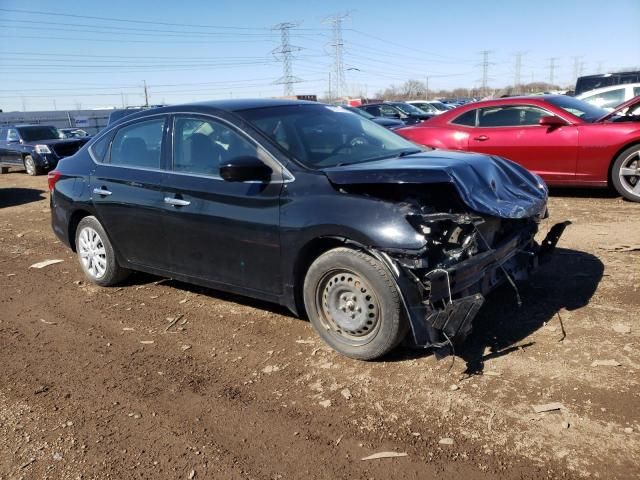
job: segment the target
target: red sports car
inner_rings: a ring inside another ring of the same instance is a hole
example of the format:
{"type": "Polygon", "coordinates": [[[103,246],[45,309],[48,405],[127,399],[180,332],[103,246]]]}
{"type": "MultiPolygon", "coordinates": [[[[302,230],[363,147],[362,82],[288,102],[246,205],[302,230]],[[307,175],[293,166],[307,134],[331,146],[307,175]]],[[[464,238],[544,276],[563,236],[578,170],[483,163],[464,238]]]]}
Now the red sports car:
{"type": "Polygon", "coordinates": [[[418,125],[397,129],[397,133],[415,142],[436,148],[473,151],[501,156],[516,162],[538,174],[550,185],[604,187],[611,185],[628,200],[640,201],[640,104],[640,95],[610,112],[569,96],[559,95],[544,96],[515,97],[472,103],[444,113],[418,125]]]}

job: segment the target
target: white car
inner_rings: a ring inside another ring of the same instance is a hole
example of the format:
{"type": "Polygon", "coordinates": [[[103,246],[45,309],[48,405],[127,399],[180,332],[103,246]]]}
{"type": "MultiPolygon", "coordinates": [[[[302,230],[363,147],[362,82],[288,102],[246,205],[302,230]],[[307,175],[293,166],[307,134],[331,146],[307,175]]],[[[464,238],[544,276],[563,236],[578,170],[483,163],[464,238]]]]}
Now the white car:
{"type": "Polygon", "coordinates": [[[575,98],[586,101],[598,107],[612,110],[617,106],[639,95],[640,95],[640,83],[633,83],[629,84],[622,84],[600,88],[588,91],[581,94],[575,98]]]}
{"type": "Polygon", "coordinates": [[[443,103],[439,101],[435,100],[411,100],[406,102],[413,105],[430,114],[438,115],[447,111],[451,109],[443,103]]]}

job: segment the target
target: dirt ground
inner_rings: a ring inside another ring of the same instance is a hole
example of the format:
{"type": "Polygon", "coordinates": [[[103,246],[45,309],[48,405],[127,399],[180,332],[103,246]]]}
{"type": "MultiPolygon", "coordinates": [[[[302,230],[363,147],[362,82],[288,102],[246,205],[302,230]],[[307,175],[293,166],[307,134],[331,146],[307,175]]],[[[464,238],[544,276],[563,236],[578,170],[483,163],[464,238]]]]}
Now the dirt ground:
{"type": "Polygon", "coordinates": [[[475,325],[474,334],[456,356],[439,361],[427,352],[403,348],[383,362],[365,363],[341,357],[320,343],[309,324],[276,306],[137,273],[120,288],[99,288],[86,282],[74,255],[58,242],[51,230],[46,177],[30,177],[17,170],[0,178],[0,479],[340,479],[478,479],[640,478],[640,251],[615,251],[614,246],[639,244],[640,207],[603,191],[555,191],[550,201],[551,218],[542,228],[544,233],[553,221],[573,220],[554,258],[520,289],[524,306],[517,308],[512,289],[504,287],[490,296],[475,325]],[[384,450],[408,454],[404,457],[360,460],[384,450]],[[559,410],[536,414],[531,407],[556,402],[563,405],[559,410]],[[40,270],[28,267],[47,258],[65,260],[40,270]]]}

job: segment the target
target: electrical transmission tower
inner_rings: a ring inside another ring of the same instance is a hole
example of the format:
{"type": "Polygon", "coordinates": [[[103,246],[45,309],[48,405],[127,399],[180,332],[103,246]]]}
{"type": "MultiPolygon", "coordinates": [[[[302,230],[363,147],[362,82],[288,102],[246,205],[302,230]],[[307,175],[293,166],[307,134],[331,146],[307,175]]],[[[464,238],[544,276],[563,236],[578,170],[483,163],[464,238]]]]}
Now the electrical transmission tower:
{"type": "Polygon", "coordinates": [[[583,69],[584,63],[581,56],[574,56],[573,58],[574,62],[573,69],[573,76],[574,84],[577,79],[582,74],[581,70],[583,69]]]}
{"type": "Polygon", "coordinates": [[[342,26],[344,21],[349,18],[349,13],[342,13],[326,18],[323,23],[331,24],[332,28],[332,41],[328,44],[332,49],[332,54],[334,58],[333,93],[334,97],[339,99],[347,92],[346,84],[344,62],[344,43],[342,33],[342,26]]]}
{"type": "Polygon", "coordinates": [[[525,52],[516,52],[515,56],[514,79],[514,89],[515,93],[521,93],[521,86],[522,58],[525,52]]]}
{"type": "Polygon", "coordinates": [[[552,57],[548,59],[549,61],[549,67],[548,65],[549,73],[549,81],[550,85],[554,85],[555,75],[555,71],[557,67],[556,61],[559,59],[556,57],[552,57]]]}
{"type": "Polygon", "coordinates": [[[480,52],[482,56],[482,61],[479,65],[482,69],[481,88],[482,96],[486,96],[488,93],[488,84],[489,76],[488,74],[489,66],[493,64],[492,62],[489,62],[489,55],[493,52],[488,50],[484,50],[480,52]]]}
{"type": "Polygon", "coordinates": [[[284,22],[273,26],[271,30],[280,30],[281,36],[281,43],[279,47],[275,48],[272,52],[275,57],[282,62],[283,68],[283,75],[273,83],[279,84],[283,84],[284,88],[283,92],[285,96],[291,96],[294,95],[293,84],[302,81],[292,74],[292,64],[293,52],[301,50],[301,48],[296,46],[291,45],[290,41],[289,30],[299,25],[297,24],[288,22],[284,22]]]}

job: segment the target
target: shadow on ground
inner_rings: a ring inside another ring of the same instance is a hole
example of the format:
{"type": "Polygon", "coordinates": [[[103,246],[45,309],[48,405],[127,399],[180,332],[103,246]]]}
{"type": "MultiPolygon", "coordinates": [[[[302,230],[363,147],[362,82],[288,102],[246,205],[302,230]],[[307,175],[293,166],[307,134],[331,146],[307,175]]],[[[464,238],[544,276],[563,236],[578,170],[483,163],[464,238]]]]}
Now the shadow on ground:
{"type": "Polygon", "coordinates": [[[527,282],[518,286],[522,301],[522,306],[518,307],[513,289],[508,285],[504,285],[490,295],[475,321],[473,333],[455,354],[466,362],[466,373],[479,374],[484,370],[484,361],[506,355],[515,350],[532,345],[533,342],[521,342],[547,322],[558,321],[558,342],[571,335],[570,329],[566,329],[561,314],[562,308],[571,311],[587,305],[595,292],[604,272],[604,265],[598,258],[588,253],[566,249],[556,249],[551,261],[545,265],[527,282]]]}
{"type": "MultiPolygon", "coordinates": [[[[598,258],[585,252],[557,248],[551,261],[540,268],[528,281],[517,286],[523,305],[518,307],[514,290],[506,283],[490,294],[474,322],[473,331],[465,343],[456,347],[455,356],[465,361],[467,374],[479,374],[484,370],[484,361],[508,354],[518,349],[530,346],[532,342],[520,342],[554,318],[560,323],[559,335],[570,335],[565,329],[559,312],[563,309],[575,310],[588,304],[603,276],[604,266],[598,258]]],[[[174,280],[164,279],[141,273],[135,273],[123,285],[136,285],[160,282],[174,288],[266,311],[291,318],[295,318],[289,310],[279,305],[238,295],[227,293],[174,280]]],[[[419,349],[407,345],[388,355],[384,360],[394,362],[423,357],[432,354],[431,350],[419,349]]]]}
{"type": "Polygon", "coordinates": [[[616,198],[621,196],[612,188],[579,188],[557,187],[549,187],[549,192],[550,196],[555,197],[591,198],[616,198]]]}
{"type": "Polygon", "coordinates": [[[0,188],[0,208],[11,207],[38,201],[45,199],[43,195],[45,193],[43,190],[26,188],[17,188],[12,187],[8,188],[0,188]]]}

